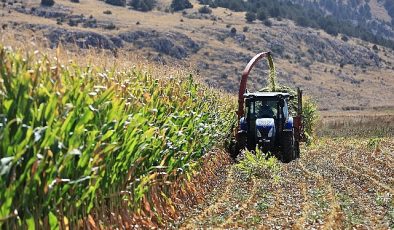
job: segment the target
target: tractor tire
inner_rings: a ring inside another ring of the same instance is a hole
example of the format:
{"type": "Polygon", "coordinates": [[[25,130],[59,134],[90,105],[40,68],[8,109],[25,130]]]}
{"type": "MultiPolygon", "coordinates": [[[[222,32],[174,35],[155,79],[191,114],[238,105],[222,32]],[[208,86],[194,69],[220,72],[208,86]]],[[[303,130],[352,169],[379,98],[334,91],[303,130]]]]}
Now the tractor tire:
{"type": "Polygon", "coordinates": [[[231,151],[230,152],[230,156],[235,160],[241,151],[246,148],[247,142],[247,135],[245,134],[240,134],[238,142],[236,141],[232,142],[232,146],[230,147],[231,151]]]}
{"type": "Polygon", "coordinates": [[[237,142],[234,140],[232,140],[229,145],[228,151],[230,155],[231,158],[235,159],[237,156],[239,151],[238,150],[237,142]]]}
{"type": "Polygon", "coordinates": [[[300,145],[299,141],[295,141],[294,144],[295,154],[295,158],[300,158],[300,145]]]}
{"type": "Polygon", "coordinates": [[[281,143],[281,161],[285,163],[288,163],[295,159],[296,159],[296,151],[294,137],[294,132],[283,132],[281,143]]]}

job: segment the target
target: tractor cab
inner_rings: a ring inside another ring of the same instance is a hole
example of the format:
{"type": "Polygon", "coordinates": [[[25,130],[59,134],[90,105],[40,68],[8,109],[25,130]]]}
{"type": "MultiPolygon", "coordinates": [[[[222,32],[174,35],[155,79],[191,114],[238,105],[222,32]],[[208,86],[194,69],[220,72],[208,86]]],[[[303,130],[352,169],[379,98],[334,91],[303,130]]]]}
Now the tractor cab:
{"type": "Polygon", "coordinates": [[[245,116],[240,119],[240,129],[238,135],[244,136],[246,140],[245,144],[248,149],[255,149],[257,146],[265,152],[269,151],[274,152],[279,143],[275,143],[281,138],[279,136],[285,131],[293,131],[293,121],[292,117],[289,117],[288,106],[288,101],[291,97],[288,93],[274,92],[258,92],[254,93],[248,93],[244,94],[245,116]]]}

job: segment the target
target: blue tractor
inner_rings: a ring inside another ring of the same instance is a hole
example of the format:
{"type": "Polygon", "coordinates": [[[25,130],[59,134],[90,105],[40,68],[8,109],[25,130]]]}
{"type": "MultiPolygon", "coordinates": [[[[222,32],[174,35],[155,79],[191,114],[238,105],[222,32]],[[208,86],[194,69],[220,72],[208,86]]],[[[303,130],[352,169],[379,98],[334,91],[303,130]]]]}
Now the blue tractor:
{"type": "MultiPolygon", "coordinates": [[[[244,148],[252,151],[258,148],[264,152],[269,152],[274,154],[283,162],[287,163],[301,156],[300,155],[299,143],[304,140],[303,136],[302,115],[302,91],[298,89],[297,96],[296,116],[290,116],[289,109],[290,100],[295,98],[288,93],[278,92],[256,92],[252,93],[246,92],[246,82],[250,71],[254,64],[263,57],[270,57],[270,52],[256,55],[249,63],[245,69],[242,77],[239,95],[238,124],[234,140],[230,150],[231,155],[235,158],[244,148]]],[[[270,65],[273,65],[271,60],[270,65]]]]}

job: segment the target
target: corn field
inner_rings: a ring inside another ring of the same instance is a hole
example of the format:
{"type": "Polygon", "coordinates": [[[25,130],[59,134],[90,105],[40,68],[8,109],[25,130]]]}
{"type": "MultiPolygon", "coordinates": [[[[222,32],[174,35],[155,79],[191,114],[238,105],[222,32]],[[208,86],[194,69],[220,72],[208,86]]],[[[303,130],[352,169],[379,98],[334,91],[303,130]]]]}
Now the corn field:
{"type": "Polygon", "coordinates": [[[112,204],[126,200],[130,209],[138,211],[142,199],[148,195],[147,191],[151,185],[170,181],[179,175],[195,170],[204,154],[217,144],[225,141],[235,120],[235,99],[196,83],[191,75],[153,77],[151,72],[135,67],[120,70],[116,68],[106,69],[91,65],[79,66],[73,62],[63,66],[59,60],[43,55],[39,59],[35,53],[24,53],[0,46],[0,223],[0,227],[8,229],[22,228],[37,229],[62,227],[66,223],[70,226],[78,226],[78,221],[86,217],[94,208],[106,203],[110,199],[112,204]]]}

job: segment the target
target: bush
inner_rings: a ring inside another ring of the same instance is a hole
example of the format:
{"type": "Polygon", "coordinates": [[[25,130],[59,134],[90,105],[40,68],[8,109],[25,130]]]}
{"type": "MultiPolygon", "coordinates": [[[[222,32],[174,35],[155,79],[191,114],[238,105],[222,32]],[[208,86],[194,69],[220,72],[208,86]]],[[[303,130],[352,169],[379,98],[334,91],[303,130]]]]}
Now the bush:
{"type": "Polygon", "coordinates": [[[193,8],[193,6],[190,2],[189,0],[172,0],[172,2],[170,6],[172,10],[177,11],[179,11],[190,8],[193,8]]]}
{"type": "Polygon", "coordinates": [[[344,35],[341,37],[342,41],[346,42],[350,39],[346,36],[344,35]]]}
{"type": "Polygon", "coordinates": [[[55,4],[54,0],[41,0],[41,5],[44,6],[53,6],[55,4]]]}
{"type": "Polygon", "coordinates": [[[199,0],[199,3],[203,5],[206,5],[212,8],[217,8],[217,3],[216,5],[215,1],[211,0],[199,0]]]}
{"type": "Polygon", "coordinates": [[[126,0],[105,0],[105,3],[117,6],[125,6],[126,4],[126,0]]]}
{"type": "Polygon", "coordinates": [[[255,21],[256,19],[256,14],[252,12],[247,12],[245,16],[246,21],[250,23],[251,22],[255,21]]]}
{"type": "Polygon", "coordinates": [[[270,27],[272,26],[272,22],[268,19],[267,19],[263,21],[264,25],[270,27]]]}
{"type": "Polygon", "coordinates": [[[198,9],[199,13],[204,14],[211,14],[212,12],[212,11],[209,6],[202,6],[199,10],[198,9]]]}
{"type": "Polygon", "coordinates": [[[131,6],[136,10],[145,12],[150,11],[154,8],[156,4],[156,0],[132,0],[131,2],[131,6]]]}
{"type": "Polygon", "coordinates": [[[112,30],[116,29],[116,25],[115,24],[111,22],[111,23],[108,24],[103,27],[105,29],[112,30]]]}

